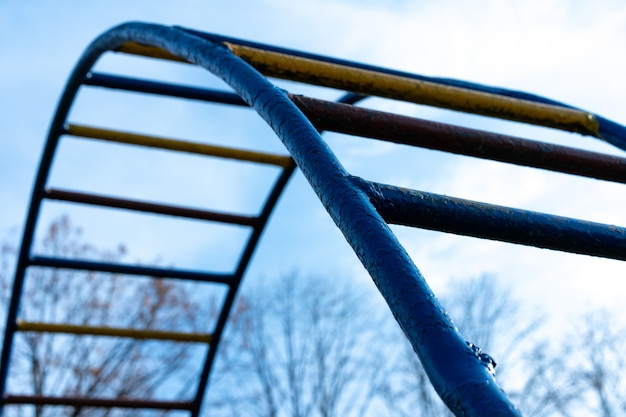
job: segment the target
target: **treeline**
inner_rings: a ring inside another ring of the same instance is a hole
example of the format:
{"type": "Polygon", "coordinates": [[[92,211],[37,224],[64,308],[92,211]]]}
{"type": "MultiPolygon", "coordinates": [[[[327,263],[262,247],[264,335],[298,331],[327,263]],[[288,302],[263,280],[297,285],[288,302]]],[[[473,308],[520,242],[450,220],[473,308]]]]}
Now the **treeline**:
{"type": "MultiPolygon", "coordinates": [[[[353,283],[351,278],[296,273],[246,283],[232,314],[222,342],[204,406],[204,415],[288,417],[376,416],[410,416],[429,417],[451,415],[434,392],[413,351],[379,297],[353,283]]],[[[511,291],[495,277],[485,276],[455,281],[440,299],[466,339],[494,358],[497,380],[524,415],[537,417],[570,416],[626,416],[625,350],[626,330],[618,325],[611,312],[599,311],[583,314],[574,327],[559,334],[549,334],[541,317],[525,313],[511,291]]],[[[188,398],[193,393],[204,351],[194,344],[170,343],[165,347],[147,341],[79,336],[56,336],[44,333],[21,333],[16,341],[9,385],[21,387],[20,393],[40,395],[175,399],[188,398]]],[[[20,315],[24,320],[99,326],[129,327],[192,332],[210,332],[220,300],[186,282],[74,271],[32,268],[29,272],[20,315]]],[[[51,224],[38,250],[48,255],[127,262],[130,255],[124,246],[105,251],[83,241],[80,231],[64,216],[51,224]]],[[[7,406],[6,416],[122,416],[149,415],[130,410],[105,410],[52,407],[7,406]]],[[[3,243],[0,266],[1,300],[4,312],[8,303],[16,251],[14,242],[3,243]]]]}

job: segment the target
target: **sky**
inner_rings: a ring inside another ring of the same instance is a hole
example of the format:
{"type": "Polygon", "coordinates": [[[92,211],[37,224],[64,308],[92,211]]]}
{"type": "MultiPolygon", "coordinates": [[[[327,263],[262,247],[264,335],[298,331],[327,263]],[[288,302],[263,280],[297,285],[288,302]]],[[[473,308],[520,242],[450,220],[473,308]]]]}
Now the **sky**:
{"type": "MultiPolygon", "coordinates": [[[[390,1],[326,0],[299,2],[283,0],[178,1],[100,0],[88,1],[0,0],[0,193],[1,199],[0,236],[17,241],[21,232],[33,182],[50,120],[68,75],[83,50],[95,37],[117,24],[133,20],[174,25],[431,76],[447,77],[532,92],[576,106],[625,124],[626,61],[622,53],[626,36],[626,4],[618,0],[549,0],[503,1],[492,0],[390,1]]],[[[329,134],[327,140],[349,172],[377,181],[449,195],[619,225],[625,224],[626,189],[619,185],[439,153],[329,134]]],[[[491,273],[510,286],[527,307],[544,310],[561,321],[589,306],[619,306],[626,270],[624,263],[425,231],[393,228],[435,292],[445,291],[451,280],[491,273]]],[[[274,170],[258,172],[246,165],[216,167],[198,159],[155,152],[146,157],[125,148],[106,148],[71,140],[60,151],[50,180],[63,186],[87,189],[94,184],[98,190],[192,206],[208,203],[219,209],[255,212],[262,200],[261,190],[273,181],[274,170]]],[[[299,172],[295,175],[274,214],[253,261],[247,280],[296,271],[356,277],[360,285],[369,285],[367,275],[299,172]]],[[[284,154],[282,145],[254,114],[228,115],[225,111],[143,98],[129,98],[120,104],[111,93],[84,93],[69,118],[165,136],[241,144],[284,154]],[[170,118],[148,119],[148,110],[164,110],[170,118]]],[[[105,246],[123,242],[137,259],[228,270],[246,233],[242,231],[175,221],[165,226],[155,226],[157,220],[71,209],[72,220],[83,227],[86,239],[105,246]],[[105,226],[105,217],[118,226],[105,226]]],[[[591,138],[412,105],[370,99],[364,105],[431,119],[621,155],[620,151],[591,138]]],[[[218,82],[200,70],[171,65],[158,70],[142,61],[112,57],[101,60],[98,68],[157,79],[176,79],[192,85],[210,85],[218,82]]],[[[67,208],[52,204],[44,212],[48,219],[63,213],[67,208]]],[[[292,92],[307,92],[306,87],[278,82],[292,92]]],[[[315,93],[334,100],[334,92],[322,91],[315,93]]]]}

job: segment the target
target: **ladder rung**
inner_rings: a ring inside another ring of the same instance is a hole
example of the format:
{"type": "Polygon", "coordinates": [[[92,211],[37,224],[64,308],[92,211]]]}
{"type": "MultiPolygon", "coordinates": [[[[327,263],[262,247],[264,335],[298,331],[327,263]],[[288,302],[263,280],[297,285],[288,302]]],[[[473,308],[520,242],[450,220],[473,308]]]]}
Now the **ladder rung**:
{"type": "Polygon", "coordinates": [[[594,115],[576,109],[514,98],[506,96],[457,87],[369,70],[307,58],[226,42],[233,53],[246,61],[266,76],[273,77],[339,89],[367,95],[377,96],[492,117],[549,127],[596,136],[599,136],[599,122],[594,115]]]}
{"type": "Polygon", "coordinates": [[[144,45],[134,42],[126,42],[115,51],[119,52],[153,58],[174,61],[184,63],[188,63],[190,62],[167,51],[157,47],[152,46],[144,45]]]}
{"type": "Polygon", "coordinates": [[[92,271],[119,274],[178,279],[225,284],[230,284],[233,280],[232,274],[218,274],[176,269],[172,269],[127,265],[75,260],[70,259],[52,258],[40,256],[34,256],[29,261],[30,266],[92,271]]]}
{"type": "Polygon", "coordinates": [[[389,223],[440,231],[463,235],[526,245],[549,249],[621,260],[626,260],[626,228],[542,213],[500,206],[387,185],[372,183],[355,177],[354,182],[368,194],[374,205],[384,219],[389,223]]]}
{"type": "Polygon", "coordinates": [[[248,106],[246,102],[239,96],[231,92],[178,85],[133,78],[97,73],[89,73],[83,82],[84,85],[122,90],[173,97],[198,100],[223,104],[227,104],[241,106],[248,106]]]}
{"type": "Polygon", "coordinates": [[[291,99],[307,116],[318,129],[365,137],[459,154],[545,169],[622,183],[626,183],[626,158],[558,145],[440,123],[333,102],[294,95],[290,95],[291,99]]]}
{"type": "Polygon", "coordinates": [[[180,342],[210,343],[213,335],[209,334],[173,332],[160,330],[142,329],[118,328],[102,326],[89,326],[65,324],[34,322],[30,322],[18,320],[16,324],[16,330],[24,332],[34,332],[57,333],[80,335],[105,336],[138,339],[145,339],[162,340],[180,342]]]}
{"type": "Polygon", "coordinates": [[[250,162],[274,165],[284,167],[291,165],[291,157],[282,155],[251,151],[180,140],[113,130],[105,129],[73,124],[65,125],[65,133],[72,136],[94,139],[140,146],[184,152],[202,155],[218,157],[250,162]]]}
{"type": "Polygon", "coordinates": [[[193,402],[189,401],[171,401],[155,400],[133,399],[114,399],[98,398],[76,397],[59,397],[32,395],[23,395],[5,394],[3,401],[6,404],[21,404],[44,405],[50,405],[80,407],[122,408],[135,408],[169,410],[193,410],[195,407],[193,402]]]}
{"type": "Polygon", "coordinates": [[[254,217],[194,209],[176,206],[172,206],[146,202],[77,192],[55,189],[45,189],[44,196],[49,199],[108,207],[160,214],[211,221],[254,227],[258,226],[258,218],[254,217]]]}

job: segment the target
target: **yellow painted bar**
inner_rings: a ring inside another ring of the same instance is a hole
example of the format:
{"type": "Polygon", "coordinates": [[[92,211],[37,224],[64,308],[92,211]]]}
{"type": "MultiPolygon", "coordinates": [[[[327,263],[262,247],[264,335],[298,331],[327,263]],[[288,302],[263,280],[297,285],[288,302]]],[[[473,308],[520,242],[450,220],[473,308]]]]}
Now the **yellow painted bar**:
{"type": "Polygon", "coordinates": [[[120,47],[115,51],[119,52],[153,58],[173,61],[185,63],[189,63],[190,62],[167,51],[160,48],[155,47],[141,44],[134,42],[126,42],[120,47]]]}
{"type": "Polygon", "coordinates": [[[17,325],[17,330],[25,332],[41,332],[70,334],[120,337],[138,339],[146,339],[165,340],[179,342],[195,342],[210,343],[213,335],[207,334],[172,332],[155,330],[148,330],[121,328],[84,326],[77,325],[29,322],[18,320],[17,325]]]}
{"type": "Polygon", "coordinates": [[[250,151],[172,139],[137,134],[131,133],[71,124],[66,126],[66,134],[79,137],[83,137],[127,144],[163,149],[240,160],[275,165],[283,167],[288,167],[291,163],[291,158],[287,156],[250,151]]]}
{"type": "Polygon", "coordinates": [[[233,53],[247,61],[264,75],[350,91],[358,93],[395,99],[471,113],[528,123],[597,136],[600,124],[592,114],[576,110],[528,101],[429,82],[319,61],[230,43],[226,43],[233,53]]]}

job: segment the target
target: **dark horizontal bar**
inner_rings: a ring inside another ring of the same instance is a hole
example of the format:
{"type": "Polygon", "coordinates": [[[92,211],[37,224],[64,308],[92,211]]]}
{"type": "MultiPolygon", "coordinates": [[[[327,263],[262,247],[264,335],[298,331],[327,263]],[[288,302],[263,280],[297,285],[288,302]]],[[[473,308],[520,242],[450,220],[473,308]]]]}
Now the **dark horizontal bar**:
{"type": "Polygon", "coordinates": [[[508,242],[568,252],[622,260],[626,260],[626,228],[518,209],[494,205],[386,185],[367,182],[359,178],[354,178],[355,183],[366,192],[383,218],[390,223],[475,237],[508,242]]]}
{"type": "Polygon", "coordinates": [[[292,100],[307,116],[318,129],[388,141],[403,144],[510,163],[621,183],[626,183],[626,158],[541,142],[430,121],[301,96],[291,96],[292,100]]]}
{"type": "Polygon", "coordinates": [[[3,401],[6,404],[24,404],[81,407],[116,408],[152,409],[163,410],[185,410],[190,411],[194,409],[194,403],[190,401],[170,401],[154,400],[132,399],[114,399],[96,398],[74,397],[61,397],[30,395],[23,395],[5,394],[3,401]]]}
{"type": "Polygon", "coordinates": [[[215,212],[146,202],[76,192],[54,189],[46,189],[44,195],[45,198],[56,200],[123,209],[167,215],[188,218],[226,223],[253,227],[257,227],[258,223],[258,219],[254,217],[215,212]]]}
{"type": "Polygon", "coordinates": [[[347,92],[336,101],[339,103],[348,104],[353,105],[369,97],[369,96],[361,94],[347,92]]]}
{"type": "Polygon", "coordinates": [[[84,79],[83,84],[91,86],[102,87],[149,94],[153,94],[181,98],[189,99],[248,107],[248,105],[236,94],[230,92],[211,89],[206,89],[165,83],[139,79],[98,73],[89,73],[84,79]]]}
{"type": "Polygon", "coordinates": [[[103,336],[125,338],[151,340],[157,340],[177,342],[206,343],[211,343],[212,339],[212,334],[178,332],[152,329],[120,328],[105,326],[92,326],[61,323],[33,322],[17,320],[17,331],[24,332],[33,332],[70,334],[74,335],[103,336]]]}
{"type": "Polygon", "coordinates": [[[230,284],[234,278],[229,274],[216,274],[185,270],[150,267],[105,263],[46,257],[44,256],[34,256],[29,259],[28,266],[56,268],[76,270],[95,271],[109,273],[131,275],[154,277],[189,280],[194,281],[230,284]]]}

